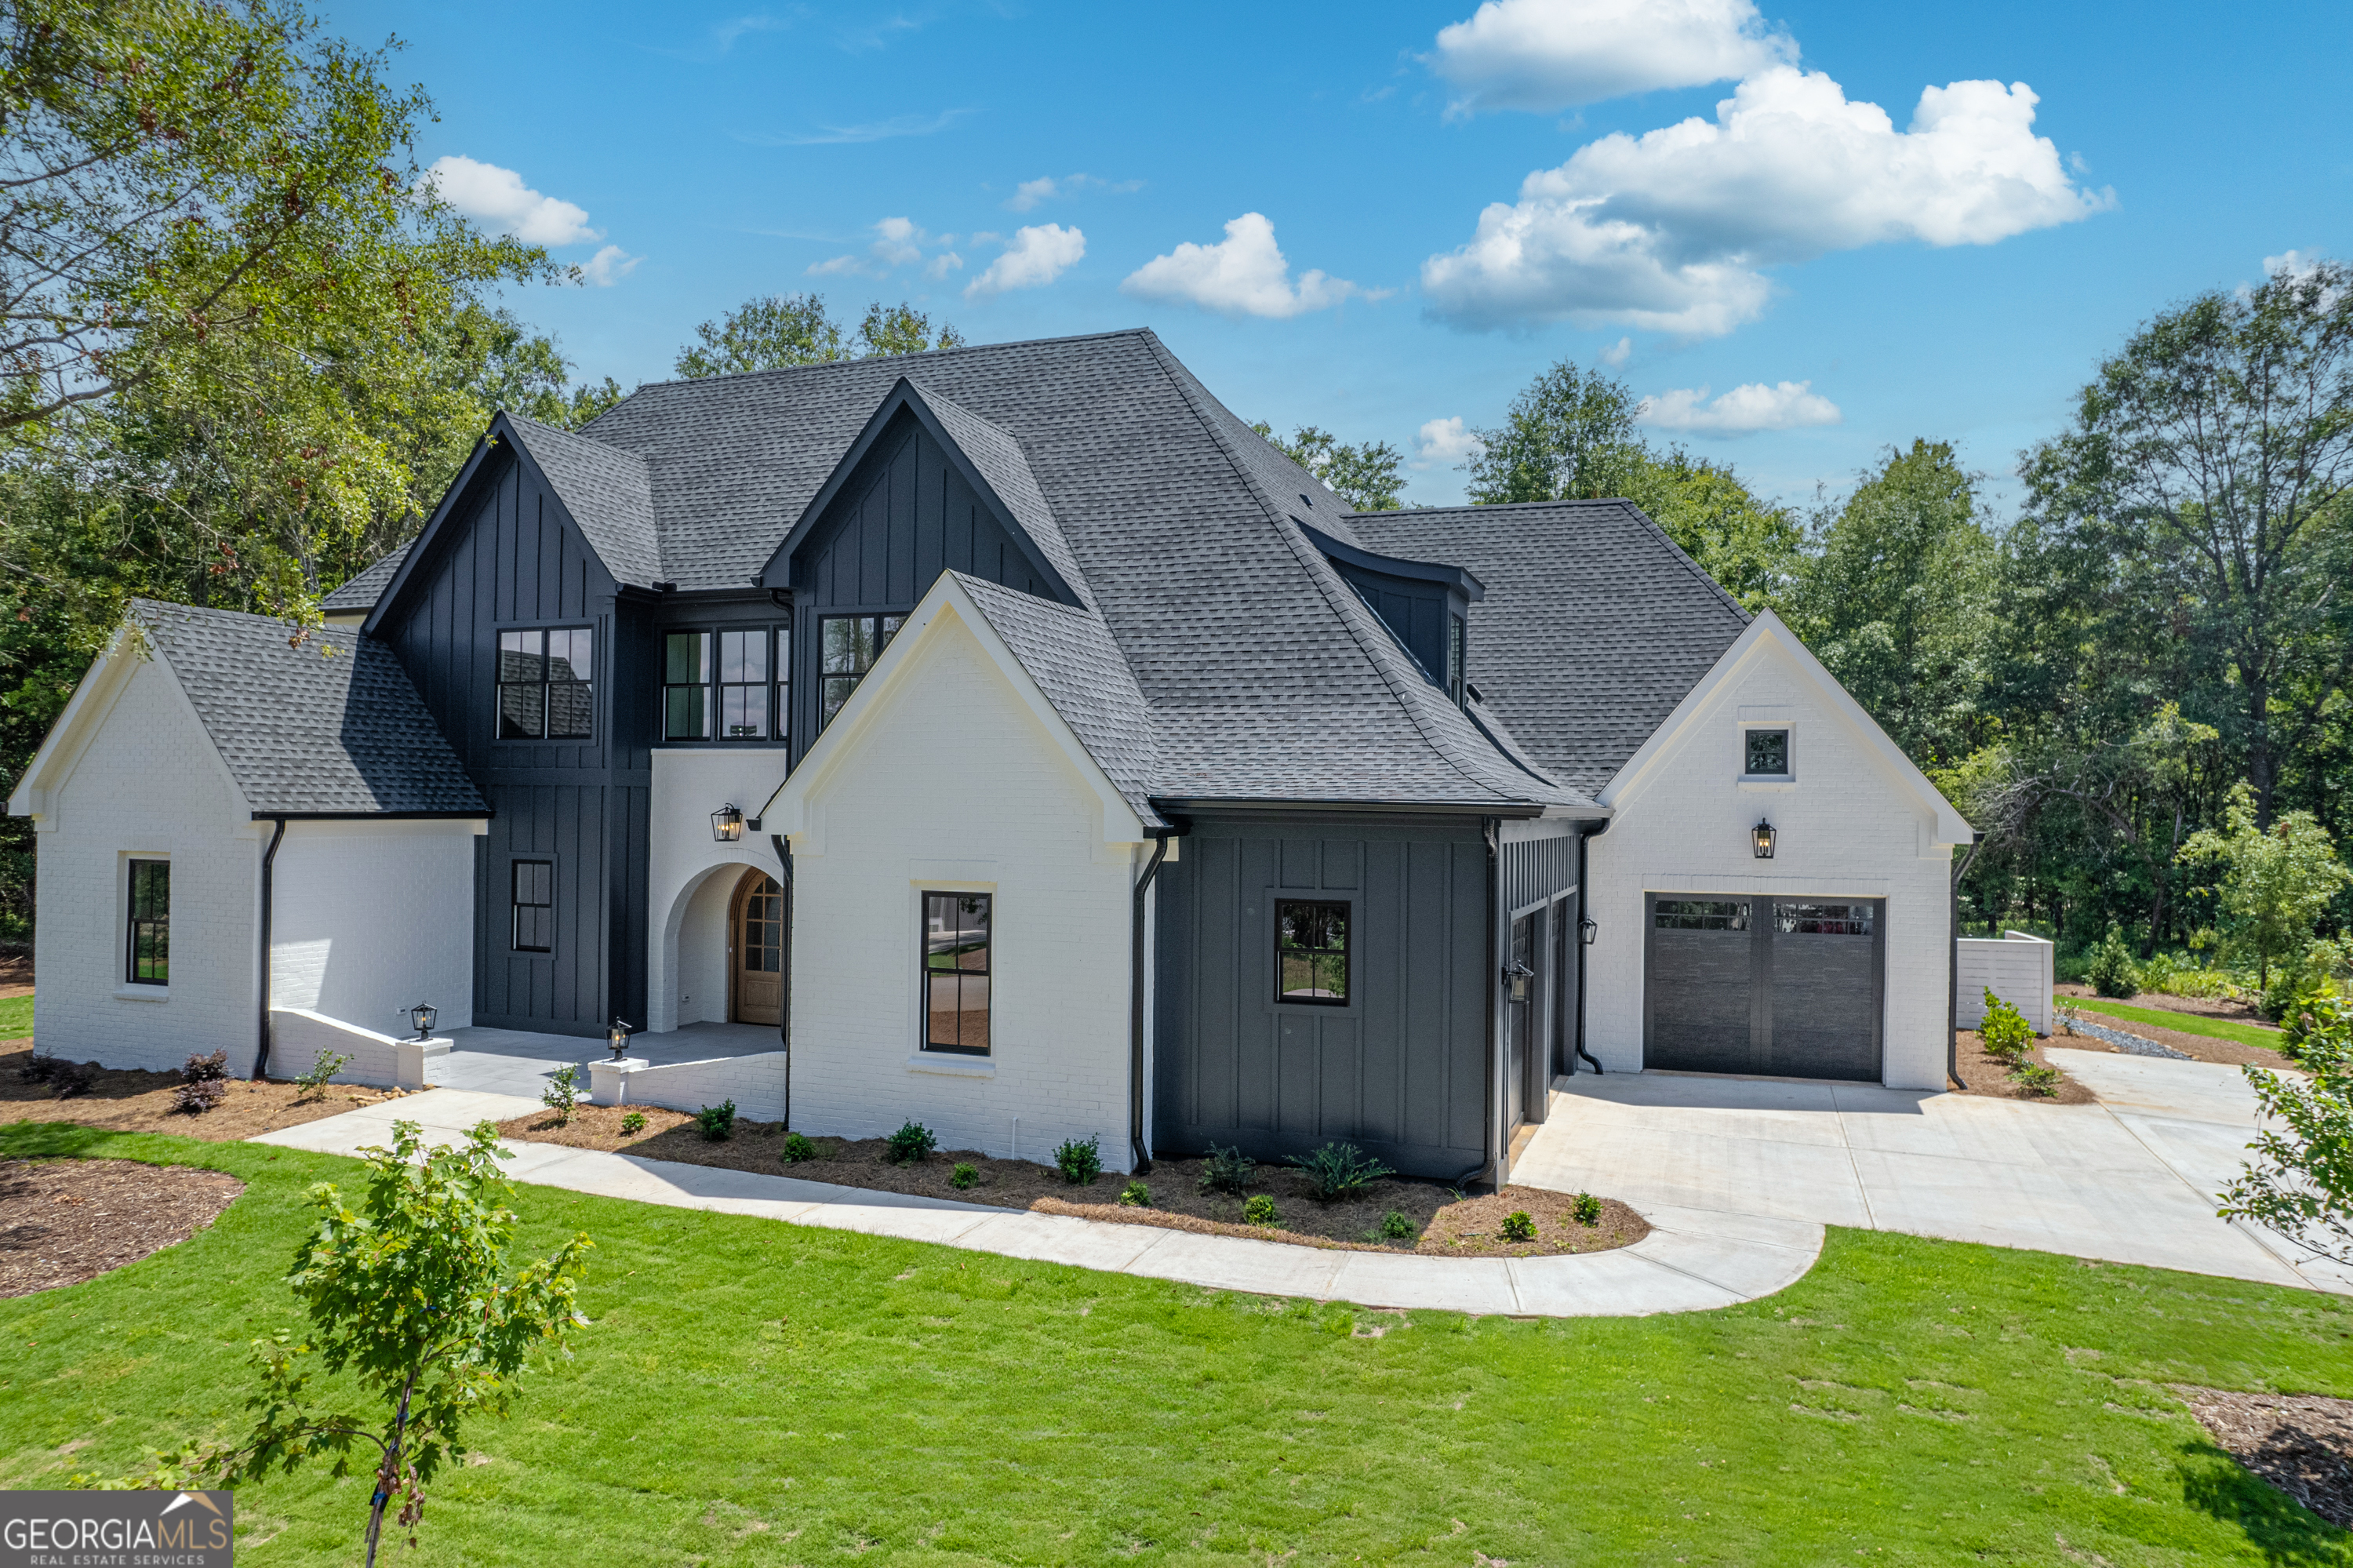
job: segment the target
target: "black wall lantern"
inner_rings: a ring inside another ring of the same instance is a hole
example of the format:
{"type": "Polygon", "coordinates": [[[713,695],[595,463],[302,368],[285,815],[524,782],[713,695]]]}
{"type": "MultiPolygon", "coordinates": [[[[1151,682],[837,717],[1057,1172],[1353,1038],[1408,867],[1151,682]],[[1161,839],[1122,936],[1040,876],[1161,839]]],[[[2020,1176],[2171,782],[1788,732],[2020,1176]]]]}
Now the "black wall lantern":
{"type": "Polygon", "coordinates": [[[1514,960],[1504,971],[1508,1000],[1514,1003],[1524,1003],[1529,1000],[1532,981],[1535,972],[1524,963],[1514,960]]]}
{"type": "Polygon", "coordinates": [[[632,1031],[618,1014],[615,1014],[607,1032],[607,1045],[616,1063],[622,1060],[626,1055],[632,1031]]]}
{"type": "Polygon", "coordinates": [[[420,1041],[428,1040],[438,1016],[438,1010],[430,1004],[421,1002],[407,1010],[411,1023],[417,1032],[417,1038],[420,1041]]]}
{"type": "Polygon", "coordinates": [[[1595,944],[1598,935],[1598,924],[1588,916],[1580,919],[1578,928],[1582,944],[1588,947],[1595,944]]]}
{"type": "Polygon", "coordinates": [[[714,840],[721,842],[733,843],[740,841],[744,826],[744,815],[732,801],[712,813],[711,817],[714,840]]]}
{"type": "Polygon", "coordinates": [[[1755,859],[1771,859],[1775,857],[1777,832],[1770,821],[1762,817],[1752,831],[1752,842],[1755,859]]]}

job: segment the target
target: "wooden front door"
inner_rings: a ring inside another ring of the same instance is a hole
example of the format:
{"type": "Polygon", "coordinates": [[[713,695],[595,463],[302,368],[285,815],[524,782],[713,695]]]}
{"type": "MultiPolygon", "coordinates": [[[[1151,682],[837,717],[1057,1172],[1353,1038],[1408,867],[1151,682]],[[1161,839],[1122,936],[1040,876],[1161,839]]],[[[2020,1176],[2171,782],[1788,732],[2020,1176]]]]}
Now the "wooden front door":
{"type": "Polygon", "coordinates": [[[731,924],[731,1017],[735,1022],[773,1025],[780,1024],[785,953],[784,906],[780,885],[769,876],[754,872],[747,874],[738,887],[731,924]]]}

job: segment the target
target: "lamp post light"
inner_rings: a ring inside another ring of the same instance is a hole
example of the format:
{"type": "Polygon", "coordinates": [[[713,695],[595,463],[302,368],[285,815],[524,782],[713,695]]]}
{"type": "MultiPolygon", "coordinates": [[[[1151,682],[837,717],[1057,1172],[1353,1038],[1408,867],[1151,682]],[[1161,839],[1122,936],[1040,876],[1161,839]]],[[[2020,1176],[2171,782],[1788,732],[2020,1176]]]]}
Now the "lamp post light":
{"type": "Polygon", "coordinates": [[[411,1023],[417,1032],[417,1038],[420,1041],[428,1040],[438,1016],[438,1010],[430,1004],[421,1002],[407,1010],[411,1023]]]}
{"type": "Polygon", "coordinates": [[[732,843],[741,841],[744,820],[740,810],[732,801],[712,813],[711,819],[714,839],[718,842],[732,843]]]}
{"type": "Polygon", "coordinates": [[[1752,831],[1753,853],[1756,859],[1767,860],[1775,857],[1777,832],[1769,821],[1762,817],[1752,831]]]}
{"type": "Polygon", "coordinates": [[[607,1044],[615,1062],[618,1062],[626,1056],[631,1033],[630,1027],[616,1013],[607,1030],[607,1044]]]}

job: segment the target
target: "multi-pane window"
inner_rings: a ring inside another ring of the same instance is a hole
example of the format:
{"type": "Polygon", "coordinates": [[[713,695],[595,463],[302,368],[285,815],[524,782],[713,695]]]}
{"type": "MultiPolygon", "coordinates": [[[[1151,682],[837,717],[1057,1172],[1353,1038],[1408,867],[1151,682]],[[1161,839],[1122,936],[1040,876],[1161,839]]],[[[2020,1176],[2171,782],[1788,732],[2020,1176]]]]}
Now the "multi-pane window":
{"type": "Polygon", "coordinates": [[[902,617],[864,615],[821,618],[819,628],[819,728],[828,725],[900,628],[902,617]]]}
{"type": "Polygon", "coordinates": [[[1790,775],[1790,732],[1786,728],[1767,728],[1752,727],[1745,731],[1745,773],[1748,776],[1779,778],[1790,775]]]}
{"type": "Polygon", "coordinates": [[[1326,1005],[1345,1005],[1348,1000],[1350,906],[1345,902],[1285,901],[1276,902],[1276,998],[1277,1001],[1326,1005]]]}
{"type": "Polygon", "coordinates": [[[1655,929],[1746,931],[1749,929],[1749,903],[1743,900],[1674,899],[1662,898],[1655,901],[1653,915],[1655,929]]]}
{"type": "Polygon", "coordinates": [[[663,734],[666,740],[702,740],[711,738],[710,717],[711,633],[703,631],[673,631],[665,635],[663,689],[663,734]]]}
{"type": "Polygon", "coordinates": [[[740,968],[753,973],[780,973],[783,966],[784,937],[783,895],[780,886],[774,879],[763,877],[758,886],[745,895],[743,913],[743,947],[740,968]]]}
{"type": "Polygon", "coordinates": [[[518,859],[512,863],[512,947],[519,952],[552,953],[554,927],[554,865],[552,861],[518,859]]]}
{"type": "Polygon", "coordinates": [[[129,916],[126,979],[132,984],[169,985],[170,911],[170,862],[156,860],[131,860],[129,864],[129,916]]]}
{"type": "Polygon", "coordinates": [[[723,630],[718,632],[719,735],[731,739],[765,738],[768,732],[770,632],[765,627],[747,630],[723,630]]]}
{"type": "Polygon", "coordinates": [[[591,736],[593,703],[593,639],[588,628],[562,628],[500,632],[497,676],[498,737],[503,739],[585,739],[591,736]]]}
{"type": "Polygon", "coordinates": [[[987,1055],[989,1043],[993,895],[987,893],[923,893],[923,984],[926,1017],[924,1049],[987,1055]]]}
{"type": "Polygon", "coordinates": [[[1782,933],[1868,938],[1873,935],[1873,907],[1871,904],[1824,903],[1776,901],[1775,910],[1776,928],[1782,933]]]}

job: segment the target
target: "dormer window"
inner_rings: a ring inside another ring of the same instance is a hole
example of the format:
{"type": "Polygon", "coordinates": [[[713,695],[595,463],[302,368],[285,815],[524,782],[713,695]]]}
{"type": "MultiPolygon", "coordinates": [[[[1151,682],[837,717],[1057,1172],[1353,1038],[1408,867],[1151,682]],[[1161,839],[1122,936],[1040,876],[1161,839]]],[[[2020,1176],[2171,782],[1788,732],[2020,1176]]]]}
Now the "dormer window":
{"type": "Polygon", "coordinates": [[[1460,707],[1464,702],[1466,683],[1465,674],[1465,644],[1466,630],[1464,617],[1450,615],[1447,651],[1447,689],[1451,700],[1460,707]]]}

